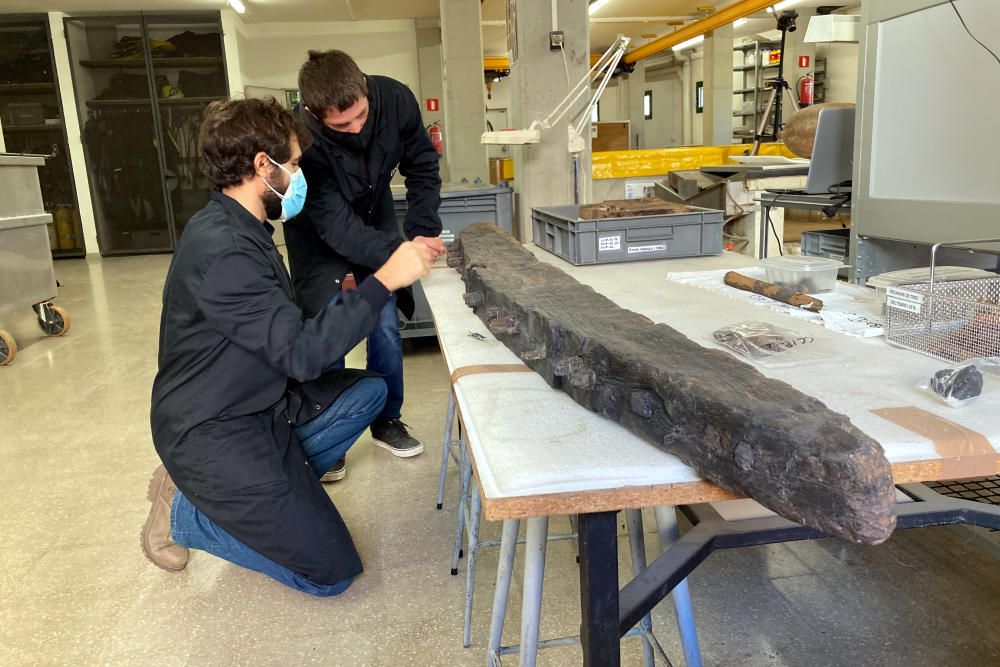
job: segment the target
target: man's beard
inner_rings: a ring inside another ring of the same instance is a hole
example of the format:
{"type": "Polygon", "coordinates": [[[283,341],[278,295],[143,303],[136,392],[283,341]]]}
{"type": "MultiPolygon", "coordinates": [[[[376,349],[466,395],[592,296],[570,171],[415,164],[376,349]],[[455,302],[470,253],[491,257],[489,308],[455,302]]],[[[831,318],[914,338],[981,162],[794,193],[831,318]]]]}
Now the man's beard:
{"type": "Polygon", "coordinates": [[[268,190],[264,195],[263,200],[265,215],[267,220],[279,220],[282,216],[283,212],[282,207],[282,200],[274,193],[268,190]]]}

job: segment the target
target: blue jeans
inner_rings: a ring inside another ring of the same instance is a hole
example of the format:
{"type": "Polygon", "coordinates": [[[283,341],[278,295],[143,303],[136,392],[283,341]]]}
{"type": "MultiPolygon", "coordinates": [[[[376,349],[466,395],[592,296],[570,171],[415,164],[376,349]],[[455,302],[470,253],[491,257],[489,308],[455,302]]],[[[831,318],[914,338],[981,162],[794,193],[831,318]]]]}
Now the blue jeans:
{"type": "Polygon", "coordinates": [[[381,421],[400,418],[404,397],[403,354],[395,294],[384,307],[375,328],[369,335],[367,341],[367,369],[382,375],[388,390],[385,406],[375,421],[381,421]]]}
{"type": "MultiPolygon", "coordinates": [[[[386,395],[386,385],[378,378],[363,378],[347,389],[321,414],[295,430],[311,467],[319,478],[338,460],[343,457],[356,440],[382,410],[386,395]]],[[[181,492],[176,491],[171,508],[171,537],[179,545],[207,552],[238,565],[264,574],[294,589],[320,597],[338,595],[349,587],[351,579],[327,585],[316,584],[305,577],[263,556],[226,533],[193,505],[181,492]]]]}

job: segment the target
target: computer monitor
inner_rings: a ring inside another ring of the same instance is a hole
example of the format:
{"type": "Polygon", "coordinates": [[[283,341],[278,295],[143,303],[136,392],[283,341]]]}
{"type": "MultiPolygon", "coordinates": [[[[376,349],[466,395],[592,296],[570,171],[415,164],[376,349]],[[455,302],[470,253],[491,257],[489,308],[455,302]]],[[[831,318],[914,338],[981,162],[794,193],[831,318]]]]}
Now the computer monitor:
{"type": "Polygon", "coordinates": [[[852,178],[855,108],[830,108],[822,109],[818,117],[813,149],[805,190],[806,194],[826,194],[837,191],[837,187],[849,184],[852,178]]]}

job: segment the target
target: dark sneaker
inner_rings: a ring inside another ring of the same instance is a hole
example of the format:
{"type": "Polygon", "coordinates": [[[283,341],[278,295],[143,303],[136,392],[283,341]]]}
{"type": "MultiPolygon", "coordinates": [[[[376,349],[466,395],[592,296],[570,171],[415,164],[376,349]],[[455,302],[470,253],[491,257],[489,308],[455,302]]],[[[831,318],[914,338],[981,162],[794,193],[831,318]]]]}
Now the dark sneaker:
{"type": "Polygon", "coordinates": [[[416,456],[423,452],[424,448],[422,444],[408,433],[406,425],[398,419],[392,419],[373,423],[371,429],[375,444],[388,450],[395,456],[404,458],[416,456]]]}
{"type": "Polygon", "coordinates": [[[322,476],[320,480],[323,483],[332,483],[343,479],[346,475],[346,459],[342,458],[335,462],[331,468],[324,474],[322,476]]]}

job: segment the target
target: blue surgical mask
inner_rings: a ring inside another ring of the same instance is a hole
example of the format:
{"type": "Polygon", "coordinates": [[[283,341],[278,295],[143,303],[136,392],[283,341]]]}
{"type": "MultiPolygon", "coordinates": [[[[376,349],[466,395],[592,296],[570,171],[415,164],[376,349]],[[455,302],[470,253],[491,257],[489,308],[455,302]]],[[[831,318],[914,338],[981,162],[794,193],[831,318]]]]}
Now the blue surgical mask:
{"type": "Polygon", "coordinates": [[[282,200],[282,215],[281,220],[285,221],[292,218],[302,211],[306,197],[307,191],[307,183],[301,168],[291,173],[283,166],[268,156],[268,159],[280,169],[289,175],[290,179],[289,184],[284,193],[280,193],[264,180],[269,189],[282,200]]]}

